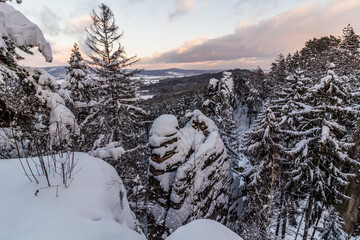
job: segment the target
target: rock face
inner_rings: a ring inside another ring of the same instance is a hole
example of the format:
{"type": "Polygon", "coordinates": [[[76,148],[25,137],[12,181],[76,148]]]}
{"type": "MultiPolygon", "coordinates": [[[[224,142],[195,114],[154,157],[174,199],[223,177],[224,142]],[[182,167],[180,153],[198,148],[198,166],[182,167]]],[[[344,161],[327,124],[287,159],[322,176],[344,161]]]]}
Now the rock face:
{"type": "Polygon", "coordinates": [[[177,119],[171,115],[163,115],[155,120],[151,129],[149,142],[151,150],[151,154],[149,174],[150,197],[149,235],[150,239],[162,239],[179,227],[195,219],[208,218],[226,224],[227,220],[229,191],[231,182],[230,166],[224,145],[214,122],[202,114],[198,109],[186,116],[190,119],[184,128],[179,129],[177,119]]]}
{"type": "MultiPolygon", "coordinates": [[[[346,232],[355,236],[360,236],[360,175],[355,178],[351,179],[350,184],[346,188],[345,192],[350,198],[341,205],[339,209],[341,216],[345,221],[344,228],[346,232]]],[[[356,157],[360,157],[360,120],[358,120],[356,126],[356,131],[353,138],[355,145],[351,154],[352,156],[356,157]]],[[[351,171],[355,174],[360,172],[360,168],[359,166],[351,171]]]]}

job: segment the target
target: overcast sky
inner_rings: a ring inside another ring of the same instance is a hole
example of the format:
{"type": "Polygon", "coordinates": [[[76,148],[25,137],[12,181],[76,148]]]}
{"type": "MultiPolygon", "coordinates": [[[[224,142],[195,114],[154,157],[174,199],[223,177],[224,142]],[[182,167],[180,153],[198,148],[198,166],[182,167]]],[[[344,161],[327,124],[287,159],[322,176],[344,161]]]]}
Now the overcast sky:
{"type": "Polygon", "coordinates": [[[99,4],[103,2],[109,6],[114,13],[118,27],[125,32],[121,42],[129,56],[137,55],[141,60],[136,68],[154,69],[174,67],[192,69],[256,68],[258,65],[264,69],[268,69],[272,60],[280,53],[291,53],[303,47],[307,39],[329,35],[341,36],[343,27],[351,23],[357,33],[360,33],[360,0],[354,0],[194,0],[76,0],[63,0],[59,1],[39,0],[24,0],[22,4],[10,3],[42,29],[47,40],[51,43],[54,57],[53,64],[45,63],[40,55],[28,56],[20,64],[36,66],[50,66],[65,65],[69,58],[71,49],[74,42],[78,42],[85,54],[84,40],[87,36],[84,28],[90,24],[89,14],[93,9],[97,10],[99,4]]]}

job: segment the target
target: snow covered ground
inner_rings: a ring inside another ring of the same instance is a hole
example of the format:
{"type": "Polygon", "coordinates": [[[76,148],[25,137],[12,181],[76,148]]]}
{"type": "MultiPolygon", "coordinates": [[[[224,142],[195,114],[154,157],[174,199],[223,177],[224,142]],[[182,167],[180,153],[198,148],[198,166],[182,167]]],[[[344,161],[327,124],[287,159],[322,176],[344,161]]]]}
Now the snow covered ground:
{"type": "Polygon", "coordinates": [[[242,238],[229,229],[223,225],[215,221],[206,219],[196,220],[179,228],[166,239],[169,240],[242,240],[242,238]]]}
{"type": "MultiPolygon", "coordinates": [[[[94,240],[146,240],[144,236],[131,229],[136,229],[136,220],[128,205],[125,190],[121,180],[113,167],[102,160],[92,157],[84,153],[75,153],[74,158],[77,162],[74,172],[73,180],[67,189],[63,186],[61,176],[53,171],[50,175],[51,188],[47,186],[46,178],[37,172],[33,162],[38,163],[38,158],[28,159],[40,184],[31,181],[25,176],[18,159],[0,160],[0,240],[94,240]],[[124,196],[121,201],[119,195],[124,196]]],[[[171,240],[241,240],[241,238],[221,224],[211,220],[197,220],[180,228],[166,239],[171,240]]],[[[51,164],[52,159],[45,156],[45,162],[51,164]]],[[[58,165],[62,162],[57,155],[58,165]]],[[[22,162],[27,165],[23,158],[22,162]]]]}
{"type": "MultiPolygon", "coordinates": [[[[82,153],[76,153],[75,158],[78,162],[75,168],[76,173],[70,186],[66,188],[61,184],[62,178],[57,174],[51,174],[50,181],[52,187],[47,187],[45,176],[38,176],[39,184],[29,181],[25,175],[18,160],[0,160],[0,235],[0,240],[46,240],[50,239],[55,240],[111,240],[115,239],[124,240],[140,240],[146,238],[135,231],[135,218],[129,207],[121,180],[113,167],[101,160],[82,153]],[[119,195],[120,191],[124,193],[123,201],[120,201],[119,195]]],[[[33,159],[36,163],[38,158],[33,159]]]]}

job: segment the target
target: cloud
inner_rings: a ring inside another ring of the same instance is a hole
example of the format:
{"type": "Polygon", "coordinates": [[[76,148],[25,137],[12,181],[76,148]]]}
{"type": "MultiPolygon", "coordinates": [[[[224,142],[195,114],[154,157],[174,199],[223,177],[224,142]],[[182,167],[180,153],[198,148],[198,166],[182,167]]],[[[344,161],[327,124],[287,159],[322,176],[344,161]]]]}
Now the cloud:
{"type": "Polygon", "coordinates": [[[61,30],[59,23],[62,20],[60,16],[54,12],[49,9],[48,7],[44,6],[40,8],[40,9],[35,11],[30,14],[31,15],[39,19],[39,27],[41,28],[45,35],[47,35],[56,36],[60,34],[61,30]]]}
{"type": "Polygon", "coordinates": [[[82,50],[87,51],[88,49],[85,43],[85,42],[87,35],[85,28],[90,26],[92,21],[91,17],[90,15],[86,15],[86,16],[73,20],[68,21],[66,25],[66,30],[63,32],[67,35],[72,37],[79,45],[82,50]]]}
{"type": "Polygon", "coordinates": [[[255,25],[243,25],[235,29],[234,33],[211,39],[202,39],[202,43],[194,44],[187,42],[182,46],[176,49],[166,52],[154,54],[151,58],[143,59],[146,64],[168,63],[190,63],[214,61],[226,61],[238,59],[246,59],[253,58],[264,59],[273,58],[282,53],[289,53],[302,48],[307,40],[316,37],[326,36],[331,34],[336,35],[340,34],[343,27],[350,23],[356,28],[356,24],[360,21],[360,1],[356,0],[330,0],[326,4],[314,3],[303,4],[302,6],[296,9],[290,10],[278,15],[262,21],[255,25]]]}
{"type": "Polygon", "coordinates": [[[186,14],[194,10],[196,6],[196,0],[175,0],[175,9],[169,16],[169,21],[171,21],[175,18],[186,14]]]}
{"type": "Polygon", "coordinates": [[[90,15],[86,15],[85,17],[79,18],[75,20],[71,20],[67,22],[66,33],[72,35],[83,35],[85,31],[85,28],[89,26],[91,23],[92,22],[91,17],[90,15]]]}

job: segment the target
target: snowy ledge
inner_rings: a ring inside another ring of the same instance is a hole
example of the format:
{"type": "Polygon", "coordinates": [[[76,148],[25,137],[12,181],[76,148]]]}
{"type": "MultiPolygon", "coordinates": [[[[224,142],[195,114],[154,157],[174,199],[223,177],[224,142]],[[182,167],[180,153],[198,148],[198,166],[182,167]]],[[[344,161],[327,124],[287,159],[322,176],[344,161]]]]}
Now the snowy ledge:
{"type": "MultiPolygon", "coordinates": [[[[125,193],[122,202],[119,197],[120,190],[125,192],[122,182],[114,168],[102,160],[90,156],[84,153],[75,153],[74,157],[78,161],[75,169],[76,173],[69,187],[65,188],[62,184],[62,178],[56,174],[51,174],[50,179],[52,187],[48,188],[45,176],[38,176],[39,184],[29,181],[25,175],[18,160],[0,160],[0,167],[1,171],[0,178],[0,211],[1,215],[0,222],[0,239],[13,240],[24,239],[51,240],[111,240],[115,239],[124,240],[142,240],[146,238],[131,229],[135,229],[135,218],[129,207],[125,193]]],[[[35,163],[38,158],[34,158],[35,163]]],[[[36,169],[32,169],[37,173],[36,169]]]]}
{"type": "MultiPolygon", "coordinates": [[[[29,159],[30,164],[35,172],[36,177],[39,181],[39,185],[29,181],[22,169],[18,159],[0,160],[0,167],[1,171],[0,178],[0,211],[1,215],[0,222],[0,239],[13,240],[25,239],[48,240],[115,240],[146,240],[144,236],[131,229],[135,229],[135,218],[129,207],[124,187],[115,169],[104,161],[90,156],[84,153],[75,153],[73,158],[77,161],[74,178],[68,188],[63,187],[61,175],[55,174],[50,174],[50,182],[52,187],[48,187],[45,176],[38,176],[32,161],[38,162],[38,158],[29,159]],[[124,193],[122,201],[119,200],[120,190],[124,193]]],[[[203,219],[194,221],[178,229],[166,239],[170,240],[243,240],[239,236],[218,222],[203,219]]],[[[22,160],[25,166],[27,161],[22,160]]],[[[47,157],[43,157],[46,163],[47,157]]],[[[58,163],[62,162],[60,157],[58,163]]]]}

